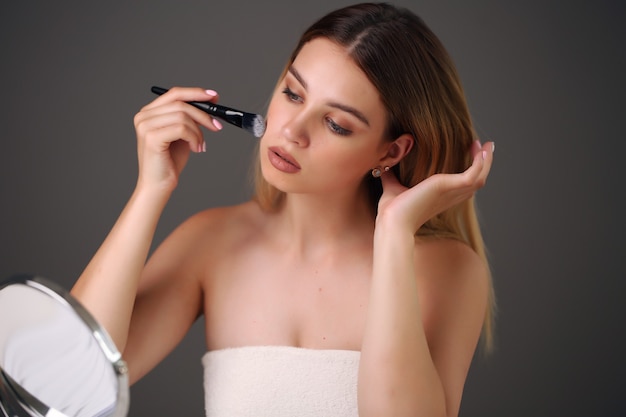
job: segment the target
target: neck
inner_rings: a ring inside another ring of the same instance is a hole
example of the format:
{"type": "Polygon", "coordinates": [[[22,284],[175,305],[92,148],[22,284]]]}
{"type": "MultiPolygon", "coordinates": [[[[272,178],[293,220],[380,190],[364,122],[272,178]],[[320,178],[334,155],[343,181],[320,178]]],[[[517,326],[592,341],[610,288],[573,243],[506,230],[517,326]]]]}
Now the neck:
{"type": "Polygon", "coordinates": [[[358,245],[371,244],[374,227],[374,215],[366,192],[361,189],[349,194],[331,195],[287,194],[272,226],[274,235],[281,241],[290,252],[303,257],[315,257],[316,254],[331,253],[358,245]]]}

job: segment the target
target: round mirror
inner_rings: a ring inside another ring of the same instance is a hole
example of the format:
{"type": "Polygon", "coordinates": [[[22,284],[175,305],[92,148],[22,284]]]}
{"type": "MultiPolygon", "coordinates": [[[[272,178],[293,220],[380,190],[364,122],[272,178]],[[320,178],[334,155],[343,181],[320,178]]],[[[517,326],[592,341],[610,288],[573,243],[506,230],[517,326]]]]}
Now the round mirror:
{"type": "Polygon", "coordinates": [[[106,332],[80,304],[64,289],[44,278],[27,275],[19,275],[0,282],[0,410],[7,416],[87,417],[104,416],[125,416],[128,410],[129,398],[127,367],[116,347],[106,332]]]}

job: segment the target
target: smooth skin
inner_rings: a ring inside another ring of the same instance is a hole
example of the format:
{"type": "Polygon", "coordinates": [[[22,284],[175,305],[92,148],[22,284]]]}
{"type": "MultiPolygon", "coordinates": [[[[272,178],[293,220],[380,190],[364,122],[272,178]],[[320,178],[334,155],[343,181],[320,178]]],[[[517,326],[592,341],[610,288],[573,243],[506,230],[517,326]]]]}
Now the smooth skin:
{"type": "Polygon", "coordinates": [[[218,101],[215,92],[196,88],[174,88],[143,108],[135,117],[138,145],[139,173],[137,185],[121,216],[71,291],[109,331],[129,365],[131,382],[136,381],[158,364],[180,341],[201,314],[206,316],[206,343],[209,350],[252,345],[286,345],[317,349],[344,349],[361,351],[358,386],[359,416],[457,416],[464,383],[479,336],[487,305],[488,273],[485,265],[469,246],[455,240],[415,238],[416,231],[432,216],[471,197],[485,182],[492,163],[493,143],[473,145],[474,163],[462,174],[437,174],[406,190],[390,172],[382,174],[383,194],[376,217],[371,211],[361,181],[374,167],[395,166],[413,147],[413,137],[404,134],[392,142],[382,140],[386,119],[379,93],[341,47],[325,39],[316,39],[305,45],[274,93],[268,111],[268,126],[260,145],[261,168],[267,181],[288,193],[283,206],[275,213],[264,212],[254,201],[231,207],[208,209],[186,220],[164,241],[146,263],[157,222],[190,155],[207,149],[200,126],[214,132],[221,129],[208,115],[183,101],[218,101]],[[299,165],[295,173],[278,169],[269,159],[274,149],[299,165]]]}

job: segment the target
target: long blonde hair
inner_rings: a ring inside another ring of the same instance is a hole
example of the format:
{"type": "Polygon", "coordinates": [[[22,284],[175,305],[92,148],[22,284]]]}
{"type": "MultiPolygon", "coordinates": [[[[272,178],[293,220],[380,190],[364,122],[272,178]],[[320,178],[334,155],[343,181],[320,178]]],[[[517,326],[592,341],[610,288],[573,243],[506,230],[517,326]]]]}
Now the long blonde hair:
{"type": "MultiPolygon", "coordinates": [[[[419,17],[410,11],[383,3],[364,3],[336,10],[321,18],[305,31],[293,52],[279,80],[283,78],[303,46],[312,39],[324,37],[346,48],[349,54],[377,89],[388,112],[387,140],[393,140],[404,133],[411,133],[416,141],[410,152],[393,169],[402,184],[410,188],[435,173],[459,173],[468,168],[472,159],[470,148],[477,136],[474,130],[462,86],[453,62],[441,42],[419,17]]],[[[454,238],[467,243],[488,265],[485,247],[478,222],[474,198],[472,198],[432,218],[421,227],[417,234],[423,236],[454,238]]],[[[255,198],[265,210],[277,210],[285,194],[263,179],[258,162],[255,174],[255,198]]],[[[483,341],[486,348],[491,348],[493,336],[493,312],[495,303],[490,276],[489,302],[483,325],[483,341]]],[[[375,210],[382,191],[380,182],[368,175],[364,177],[375,210]]]]}

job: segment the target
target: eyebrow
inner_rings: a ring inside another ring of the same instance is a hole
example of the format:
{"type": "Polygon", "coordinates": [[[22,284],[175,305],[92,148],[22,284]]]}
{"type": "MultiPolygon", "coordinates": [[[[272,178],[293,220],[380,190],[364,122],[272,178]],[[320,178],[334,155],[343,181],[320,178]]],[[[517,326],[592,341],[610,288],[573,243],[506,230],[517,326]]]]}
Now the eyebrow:
{"type": "MultiPolygon", "coordinates": [[[[336,108],[343,111],[351,114],[361,121],[369,127],[370,123],[363,113],[353,107],[336,102],[330,102],[326,104],[331,107],[336,108]]],[[[288,71],[302,86],[306,91],[308,86],[308,85],[300,73],[292,65],[288,69],[288,71]]]]}

